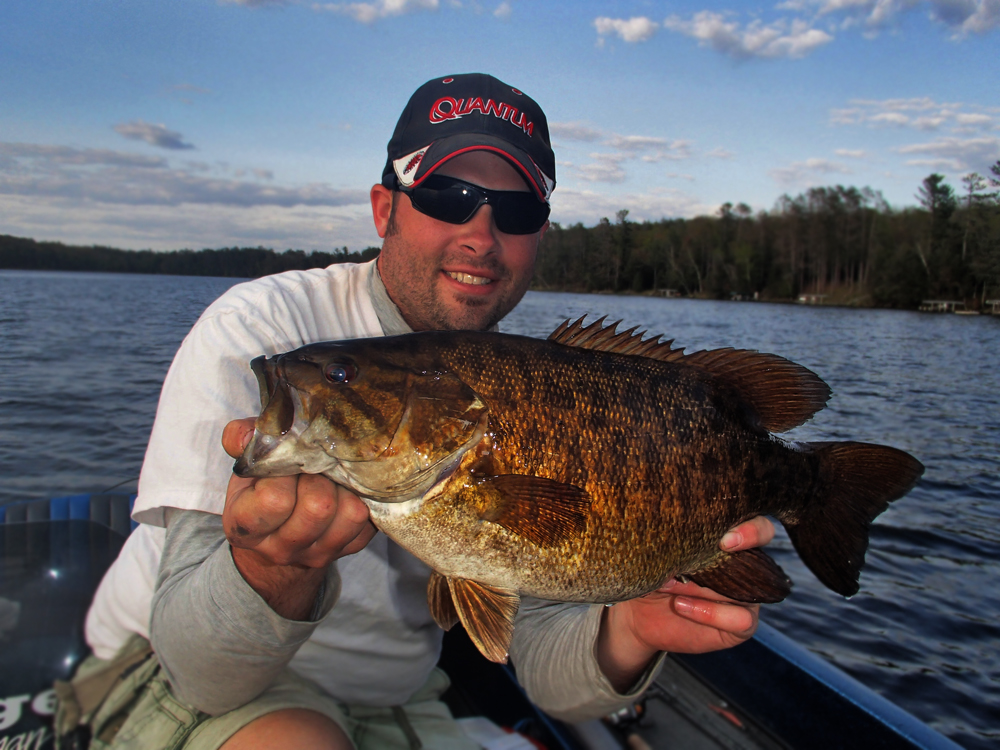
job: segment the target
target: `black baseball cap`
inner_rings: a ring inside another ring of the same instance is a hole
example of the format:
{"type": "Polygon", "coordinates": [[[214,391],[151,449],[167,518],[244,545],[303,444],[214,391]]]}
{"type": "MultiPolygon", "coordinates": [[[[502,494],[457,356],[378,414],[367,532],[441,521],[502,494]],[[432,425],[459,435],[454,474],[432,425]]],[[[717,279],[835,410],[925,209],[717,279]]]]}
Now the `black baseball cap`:
{"type": "Polygon", "coordinates": [[[482,150],[494,152],[510,161],[522,174],[539,199],[547,203],[555,184],[555,157],[551,148],[546,118],[538,104],[523,92],[487,74],[473,73],[436,78],[424,84],[412,95],[399,120],[387,148],[388,156],[381,183],[391,189],[416,186],[451,158],[469,151],[482,150]]]}

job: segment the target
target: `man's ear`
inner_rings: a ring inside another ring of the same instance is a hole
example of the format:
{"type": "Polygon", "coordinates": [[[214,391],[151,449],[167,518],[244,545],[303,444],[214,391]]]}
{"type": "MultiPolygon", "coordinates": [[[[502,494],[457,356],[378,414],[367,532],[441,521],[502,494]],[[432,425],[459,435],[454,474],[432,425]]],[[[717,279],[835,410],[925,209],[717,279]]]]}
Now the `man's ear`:
{"type": "Polygon", "coordinates": [[[385,238],[391,214],[392,204],[392,191],[380,184],[376,184],[371,188],[370,196],[373,218],[376,230],[380,238],[385,238]]]}

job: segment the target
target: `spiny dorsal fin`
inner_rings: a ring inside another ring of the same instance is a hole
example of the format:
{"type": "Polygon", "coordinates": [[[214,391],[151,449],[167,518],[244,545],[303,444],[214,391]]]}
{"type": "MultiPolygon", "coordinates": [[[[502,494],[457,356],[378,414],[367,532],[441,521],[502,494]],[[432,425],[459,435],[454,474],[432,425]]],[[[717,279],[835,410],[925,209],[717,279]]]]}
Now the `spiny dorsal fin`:
{"type": "Polygon", "coordinates": [[[483,489],[498,493],[496,504],[490,507],[483,515],[483,519],[495,523],[541,547],[550,547],[584,531],[590,510],[591,498],[585,490],[575,486],[536,476],[507,474],[488,478],[483,483],[483,489]]]}
{"type": "Polygon", "coordinates": [[[784,572],[770,556],[757,548],[723,556],[719,561],[710,567],[686,576],[699,585],[713,590],[722,595],[741,602],[766,603],[774,603],[782,601],[791,592],[791,581],[784,572]]]}
{"type": "Polygon", "coordinates": [[[458,616],[470,638],[484,656],[491,661],[506,664],[513,632],[514,619],[519,607],[519,596],[517,592],[490,586],[466,579],[448,578],[447,580],[458,616]]]}
{"type": "Polygon", "coordinates": [[[780,356],[748,350],[725,348],[684,354],[683,348],[671,349],[672,340],[661,343],[659,336],[643,340],[644,330],[634,334],[635,327],[618,333],[614,332],[620,321],[603,328],[604,316],[588,326],[583,326],[583,317],[571,324],[567,320],[549,336],[549,340],[561,344],[594,350],[645,357],[666,362],[674,362],[699,368],[727,382],[752,406],[764,428],[772,432],[784,432],[803,423],[825,406],[831,390],[815,373],[780,356]]]}
{"type": "Polygon", "coordinates": [[[435,621],[443,630],[448,631],[460,620],[453,601],[449,585],[446,578],[433,570],[428,583],[428,603],[431,614],[435,621]]]}
{"type": "Polygon", "coordinates": [[[616,333],[616,329],[621,320],[602,328],[606,315],[587,326],[583,325],[584,316],[571,324],[567,319],[548,337],[549,341],[580,348],[646,357],[667,361],[679,358],[683,349],[671,349],[672,340],[661,342],[662,335],[643,340],[644,331],[633,333],[638,326],[616,333]]]}

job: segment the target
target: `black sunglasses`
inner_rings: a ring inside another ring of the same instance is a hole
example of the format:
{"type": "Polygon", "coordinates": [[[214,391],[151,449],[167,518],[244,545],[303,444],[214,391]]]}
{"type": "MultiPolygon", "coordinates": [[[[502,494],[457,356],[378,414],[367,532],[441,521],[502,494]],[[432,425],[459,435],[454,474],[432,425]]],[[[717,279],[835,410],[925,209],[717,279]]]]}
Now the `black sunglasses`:
{"type": "Polygon", "coordinates": [[[498,229],[506,234],[523,235],[535,233],[540,230],[548,218],[550,211],[549,205],[538,200],[533,192],[491,190],[454,178],[441,175],[431,175],[416,187],[399,187],[400,191],[408,195],[414,208],[427,216],[451,224],[467,223],[484,204],[491,206],[493,219],[498,229]]]}

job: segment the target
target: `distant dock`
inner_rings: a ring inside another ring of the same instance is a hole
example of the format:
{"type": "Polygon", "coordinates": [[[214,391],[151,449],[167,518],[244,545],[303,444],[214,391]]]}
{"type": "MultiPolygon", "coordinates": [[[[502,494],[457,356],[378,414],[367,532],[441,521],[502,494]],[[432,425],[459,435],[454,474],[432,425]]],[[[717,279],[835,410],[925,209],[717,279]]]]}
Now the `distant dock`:
{"type": "Polygon", "coordinates": [[[919,307],[919,311],[937,313],[952,313],[962,315],[977,315],[981,314],[992,315],[1000,315],[1000,300],[985,300],[981,310],[972,309],[968,309],[963,301],[949,300],[923,300],[919,307]]]}

